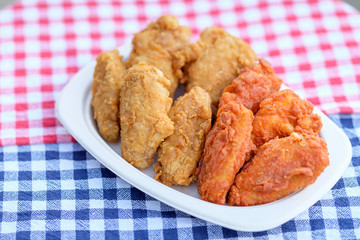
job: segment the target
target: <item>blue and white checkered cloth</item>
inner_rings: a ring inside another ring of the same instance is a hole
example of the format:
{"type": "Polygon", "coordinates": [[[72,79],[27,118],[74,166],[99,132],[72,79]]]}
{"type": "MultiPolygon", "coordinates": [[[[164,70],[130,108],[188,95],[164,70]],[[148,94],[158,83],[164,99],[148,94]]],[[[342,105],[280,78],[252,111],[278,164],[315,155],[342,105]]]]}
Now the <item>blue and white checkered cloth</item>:
{"type": "Polygon", "coordinates": [[[276,239],[280,238],[293,239],[306,239],[310,238],[329,239],[360,239],[360,115],[335,115],[331,117],[344,131],[350,139],[353,147],[353,156],[352,161],[343,176],[332,189],[319,201],[309,209],[283,225],[267,231],[259,232],[237,232],[193,217],[164,204],[136,189],[105,168],[78,144],[48,144],[25,146],[8,146],[0,148],[0,239],[98,239],[170,239],[245,238],[276,239]]]}

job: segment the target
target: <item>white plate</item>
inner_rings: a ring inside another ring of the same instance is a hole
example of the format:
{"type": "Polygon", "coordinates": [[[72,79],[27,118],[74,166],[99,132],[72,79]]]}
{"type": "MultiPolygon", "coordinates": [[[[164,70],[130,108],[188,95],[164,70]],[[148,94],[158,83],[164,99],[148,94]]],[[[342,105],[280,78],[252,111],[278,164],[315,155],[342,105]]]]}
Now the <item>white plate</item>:
{"type": "MultiPolygon", "coordinates": [[[[222,206],[200,200],[195,184],[185,187],[168,187],[153,179],[154,175],[152,167],[141,171],[130,165],[121,157],[120,144],[109,144],[101,138],[94,123],[90,106],[92,77],[95,65],[95,60],[77,73],[64,88],[56,103],[56,113],[57,117],[67,130],[82,146],[105,166],[117,175],[134,186],[153,197],[171,206],[191,215],[231,229],[245,231],[262,231],[276,227],[290,220],[317,202],[324,194],[328,192],[339,179],[347,167],[352,157],[352,150],[350,142],[346,136],[329,118],[316,108],[314,112],[321,116],[323,127],[320,133],[327,143],[330,155],[330,164],[320,176],[315,183],[298,192],[271,203],[257,206],[246,207],[222,206]]],[[[130,43],[126,43],[123,47],[119,48],[121,54],[128,56],[131,49],[130,43]]]]}

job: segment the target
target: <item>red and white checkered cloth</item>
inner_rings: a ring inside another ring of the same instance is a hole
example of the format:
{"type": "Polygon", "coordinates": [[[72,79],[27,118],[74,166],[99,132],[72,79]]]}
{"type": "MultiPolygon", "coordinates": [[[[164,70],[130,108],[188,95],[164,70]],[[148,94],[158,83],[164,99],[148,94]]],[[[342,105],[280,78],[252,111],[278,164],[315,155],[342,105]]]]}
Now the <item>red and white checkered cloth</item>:
{"type": "Polygon", "coordinates": [[[214,25],[223,27],[232,34],[249,42],[258,55],[269,60],[277,72],[289,86],[328,114],[360,112],[360,13],[342,1],[330,0],[315,0],[291,1],[287,0],[267,1],[222,1],[155,1],[122,2],[116,1],[76,0],[23,0],[0,12],[0,145],[47,143],[74,141],[56,119],[54,112],[54,103],[59,93],[68,80],[82,67],[91,61],[102,51],[113,49],[123,44],[125,40],[163,14],[172,14],[177,16],[182,24],[192,28],[195,40],[200,32],[206,27],[214,25]]]}

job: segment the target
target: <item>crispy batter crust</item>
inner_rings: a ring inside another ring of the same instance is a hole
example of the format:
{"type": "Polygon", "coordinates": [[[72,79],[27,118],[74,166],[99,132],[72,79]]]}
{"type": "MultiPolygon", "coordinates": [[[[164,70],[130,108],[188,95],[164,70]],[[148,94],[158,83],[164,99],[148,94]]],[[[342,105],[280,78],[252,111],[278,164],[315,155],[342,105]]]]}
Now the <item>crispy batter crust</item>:
{"type": "MultiPolygon", "coordinates": [[[[239,101],[230,101],[223,105],[219,109],[215,124],[206,137],[204,153],[201,159],[200,164],[197,170],[198,182],[198,191],[201,196],[201,199],[218,204],[225,204],[226,196],[234,180],[235,176],[243,165],[245,160],[245,156],[250,142],[250,134],[252,129],[253,113],[242,105],[239,101]]],[[[228,94],[224,92],[223,97],[228,94]]]]}
{"type": "Polygon", "coordinates": [[[272,140],[262,146],[257,152],[253,160],[247,164],[237,176],[234,184],[231,188],[229,195],[229,204],[247,206],[262,204],[274,201],[315,182],[317,178],[329,164],[328,152],[326,142],[318,136],[305,134],[292,133],[289,137],[272,140]]]}
{"type": "Polygon", "coordinates": [[[313,113],[313,105],[309,102],[300,98],[300,97],[291,90],[287,89],[271,95],[260,104],[260,108],[254,118],[252,135],[251,137],[255,145],[259,147],[263,144],[276,137],[284,137],[289,136],[293,131],[318,134],[322,127],[322,123],[320,117],[316,114],[313,113]]]}
{"type": "MultiPolygon", "coordinates": [[[[282,81],[271,67],[270,63],[263,59],[259,59],[259,62],[252,65],[244,68],[236,79],[234,79],[231,85],[227,86],[223,91],[226,92],[234,93],[234,98],[241,102],[244,106],[253,111],[254,115],[258,111],[260,103],[265,99],[271,94],[275,92],[279,91],[282,81]]],[[[223,104],[220,100],[220,105],[223,104]]]]}
{"type": "Polygon", "coordinates": [[[94,77],[92,87],[92,98],[91,105],[93,109],[95,119],[101,136],[106,140],[112,142],[118,141],[120,133],[119,126],[119,99],[121,86],[124,84],[123,77],[126,68],[122,62],[122,56],[119,56],[118,50],[110,51],[101,53],[97,58],[97,62],[94,73],[94,77]]]}
{"type": "Polygon", "coordinates": [[[254,63],[257,59],[256,55],[249,45],[245,42],[231,35],[221,28],[215,27],[211,27],[206,29],[201,33],[199,41],[191,44],[182,50],[178,51],[175,55],[175,59],[173,65],[174,70],[177,76],[181,78],[181,82],[186,82],[187,84],[186,91],[190,91],[191,88],[195,86],[200,86],[209,93],[212,101],[213,114],[215,115],[219,99],[225,87],[230,84],[239,74],[244,67],[254,63]]]}
{"type": "Polygon", "coordinates": [[[151,22],[147,27],[147,28],[140,32],[135,34],[132,41],[133,47],[129,60],[125,63],[129,67],[140,62],[145,62],[156,67],[161,70],[170,81],[170,85],[167,87],[170,92],[170,96],[172,96],[178,85],[178,78],[174,74],[172,67],[173,56],[175,52],[183,48],[188,45],[191,35],[191,30],[184,26],[180,26],[176,17],[169,15],[164,15],[155,22],[151,22]]]}
{"type": "Polygon", "coordinates": [[[169,92],[167,88],[170,83],[160,70],[153,66],[149,66],[144,63],[140,63],[128,69],[125,74],[125,83],[121,90],[120,110],[121,126],[121,145],[122,157],[135,167],[142,168],[146,168],[153,162],[153,158],[159,145],[164,139],[172,134],[174,129],[173,123],[168,116],[172,101],[169,97],[169,92]]]}
{"type": "Polygon", "coordinates": [[[183,96],[177,99],[170,111],[169,116],[174,123],[174,133],[163,142],[158,150],[158,164],[154,165],[154,170],[156,173],[155,179],[169,186],[173,184],[182,185],[188,185],[196,179],[194,175],[197,165],[202,153],[206,135],[211,127],[211,120],[212,114],[210,106],[211,102],[208,93],[200,87],[195,87],[183,96]]]}

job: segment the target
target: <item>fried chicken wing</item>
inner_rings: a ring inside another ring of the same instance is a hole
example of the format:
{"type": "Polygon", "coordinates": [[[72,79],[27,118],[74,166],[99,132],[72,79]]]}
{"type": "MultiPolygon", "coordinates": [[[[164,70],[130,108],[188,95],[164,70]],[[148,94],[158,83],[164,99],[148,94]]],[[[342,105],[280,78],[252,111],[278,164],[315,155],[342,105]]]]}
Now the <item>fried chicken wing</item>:
{"type": "MultiPolygon", "coordinates": [[[[217,118],[215,124],[206,137],[205,147],[203,155],[200,161],[200,165],[197,170],[198,182],[198,191],[202,198],[200,199],[219,204],[225,204],[226,196],[233,182],[236,175],[244,163],[246,154],[249,148],[250,141],[250,134],[252,129],[253,113],[237,101],[230,101],[220,107],[217,113],[217,118]]],[[[223,96],[228,94],[230,93],[224,93],[223,96]]]]}
{"type": "Polygon", "coordinates": [[[211,127],[212,112],[210,107],[211,103],[210,97],[206,91],[199,87],[195,87],[183,96],[177,99],[172,108],[170,109],[169,116],[174,123],[174,133],[162,142],[158,150],[158,163],[154,166],[154,170],[156,173],[155,179],[169,186],[173,184],[182,185],[188,185],[196,179],[194,174],[203,150],[206,135],[211,127]]]}
{"type": "Polygon", "coordinates": [[[101,136],[106,140],[112,142],[118,141],[120,133],[119,112],[119,99],[121,86],[124,84],[123,77],[125,70],[125,66],[122,61],[122,56],[120,56],[118,50],[112,50],[114,51],[102,52],[97,58],[97,62],[93,77],[91,106],[93,110],[94,116],[101,136]]]}
{"type": "Polygon", "coordinates": [[[315,182],[318,177],[329,164],[329,155],[325,141],[316,135],[299,134],[294,132],[288,137],[272,140],[264,144],[257,152],[253,160],[247,164],[237,176],[234,184],[231,188],[228,201],[230,205],[237,205],[248,206],[268,203],[284,197],[293,192],[301,189],[315,182]]]}
{"type": "Polygon", "coordinates": [[[127,70],[124,77],[125,83],[121,90],[120,108],[121,132],[121,147],[122,157],[137,168],[146,168],[153,162],[153,158],[158,147],[164,139],[172,134],[174,129],[173,123],[168,116],[172,101],[169,97],[169,92],[167,88],[170,83],[160,70],[153,66],[146,65],[146,63],[140,63],[133,66],[127,70]]]}
{"type": "Polygon", "coordinates": [[[190,91],[191,88],[195,86],[200,86],[209,93],[212,101],[213,114],[215,115],[219,99],[220,98],[225,87],[230,84],[239,74],[244,67],[254,63],[257,59],[256,55],[249,45],[245,42],[231,35],[221,28],[215,27],[211,27],[206,29],[201,33],[199,41],[191,44],[182,50],[178,51],[175,55],[175,59],[173,65],[174,70],[181,79],[181,82],[187,82],[186,91],[190,91]]]}
{"type": "MultiPolygon", "coordinates": [[[[282,81],[277,75],[271,66],[269,62],[264,59],[259,59],[259,62],[255,63],[252,65],[244,68],[236,79],[234,79],[231,85],[227,86],[223,91],[226,92],[234,93],[233,97],[240,101],[244,106],[253,111],[254,115],[258,110],[259,106],[261,102],[271,94],[275,92],[279,91],[282,81]]],[[[222,103],[220,100],[220,106],[222,103]]]]}
{"type": "Polygon", "coordinates": [[[179,26],[177,18],[170,15],[164,15],[155,22],[151,22],[147,27],[147,28],[140,32],[135,34],[132,41],[133,47],[129,60],[126,63],[128,67],[141,62],[145,62],[150,65],[153,65],[162,71],[166,78],[170,79],[170,85],[167,87],[170,92],[170,96],[172,96],[178,85],[178,78],[174,74],[172,67],[173,56],[175,52],[183,48],[188,45],[191,35],[191,30],[184,26],[179,26]]]}
{"type": "Polygon", "coordinates": [[[258,147],[270,140],[276,137],[284,137],[289,136],[293,131],[300,132],[313,133],[318,134],[322,127],[321,119],[318,115],[313,113],[313,105],[309,102],[300,98],[300,97],[291,90],[287,89],[271,95],[261,103],[259,111],[256,113],[253,124],[253,129],[251,137],[254,144],[258,147]]]}

